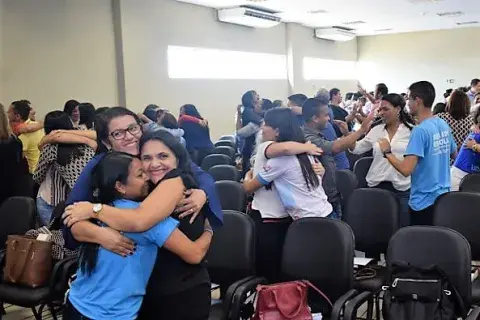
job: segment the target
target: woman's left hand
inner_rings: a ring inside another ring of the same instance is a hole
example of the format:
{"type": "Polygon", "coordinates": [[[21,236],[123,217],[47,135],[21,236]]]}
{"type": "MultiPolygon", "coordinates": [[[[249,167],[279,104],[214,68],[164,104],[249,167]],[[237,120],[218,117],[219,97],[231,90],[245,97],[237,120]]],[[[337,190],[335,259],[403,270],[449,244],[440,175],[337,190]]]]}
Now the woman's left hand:
{"type": "Polygon", "coordinates": [[[180,212],[179,218],[183,218],[191,215],[190,222],[191,224],[198,215],[205,204],[207,200],[206,194],[203,190],[199,189],[191,189],[184,192],[185,198],[178,203],[176,210],[179,214],[180,212]]]}
{"type": "Polygon", "coordinates": [[[474,139],[470,138],[468,138],[466,142],[465,140],[464,146],[468,149],[473,149],[473,147],[476,143],[476,141],[474,139]]]}
{"type": "Polygon", "coordinates": [[[323,176],[325,172],[325,168],[323,166],[320,162],[314,162],[312,165],[313,170],[316,175],[319,176],[323,176]]]}
{"type": "Polygon", "coordinates": [[[63,222],[67,227],[70,227],[76,223],[80,221],[88,220],[93,218],[93,204],[89,202],[78,202],[73,204],[66,207],[65,211],[62,216],[63,222]]]}

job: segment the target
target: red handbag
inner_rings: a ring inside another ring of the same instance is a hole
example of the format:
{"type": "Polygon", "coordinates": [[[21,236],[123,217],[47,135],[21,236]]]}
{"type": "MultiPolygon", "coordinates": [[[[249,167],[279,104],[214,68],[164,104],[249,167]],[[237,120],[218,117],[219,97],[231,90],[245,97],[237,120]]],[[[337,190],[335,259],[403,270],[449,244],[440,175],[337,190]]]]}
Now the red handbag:
{"type": "Polygon", "coordinates": [[[293,282],[288,282],[271,285],[259,285],[257,288],[257,297],[256,308],[253,320],[288,320],[292,319],[299,320],[312,320],[312,315],[307,302],[308,287],[312,288],[322,296],[332,308],[333,306],[329,298],[321,291],[308,281],[291,281],[293,282]]]}

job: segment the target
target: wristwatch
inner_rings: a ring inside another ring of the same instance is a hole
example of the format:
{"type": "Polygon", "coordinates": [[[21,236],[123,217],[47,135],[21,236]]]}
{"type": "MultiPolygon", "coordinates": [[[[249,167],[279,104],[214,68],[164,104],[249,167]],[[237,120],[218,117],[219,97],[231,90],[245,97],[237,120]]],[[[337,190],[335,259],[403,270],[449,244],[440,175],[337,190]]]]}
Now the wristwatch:
{"type": "Polygon", "coordinates": [[[97,203],[93,205],[93,215],[95,219],[98,219],[99,214],[103,208],[103,204],[99,203],[97,203]]]}
{"type": "Polygon", "coordinates": [[[391,150],[392,149],[387,149],[389,150],[385,150],[383,153],[384,158],[387,158],[387,155],[392,153],[391,150]]]}

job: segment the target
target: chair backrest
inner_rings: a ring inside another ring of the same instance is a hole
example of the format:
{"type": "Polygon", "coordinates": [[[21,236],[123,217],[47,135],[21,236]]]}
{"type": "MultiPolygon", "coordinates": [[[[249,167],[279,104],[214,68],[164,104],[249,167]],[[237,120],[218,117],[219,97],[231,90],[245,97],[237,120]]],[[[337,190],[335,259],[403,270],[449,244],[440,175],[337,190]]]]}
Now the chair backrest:
{"type": "Polygon", "coordinates": [[[368,257],[379,257],[381,253],[386,253],[389,241],[392,236],[399,228],[399,214],[400,210],[398,201],[392,192],[380,189],[367,188],[356,189],[349,198],[347,204],[347,209],[344,215],[344,220],[352,229],[355,236],[355,248],[360,251],[364,251],[368,257]]]}
{"type": "Polygon", "coordinates": [[[202,162],[201,165],[202,170],[206,171],[206,172],[212,167],[216,165],[230,165],[232,161],[232,160],[229,156],[221,154],[212,154],[205,157],[202,162]]]}
{"type": "Polygon", "coordinates": [[[366,176],[368,172],[373,161],[373,157],[365,157],[357,160],[354,165],[353,171],[355,174],[357,178],[358,182],[358,188],[364,188],[368,187],[367,181],[366,180],[366,176]]]}
{"type": "Polygon", "coordinates": [[[453,192],[451,193],[447,193],[438,198],[435,205],[434,220],[434,225],[446,227],[457,231],[463,235],[469,242],[471,247],[472,260],[480,260],[480,218],[479,214],[480,202],[480,194],[463,192],[453,192]]]}
{"type": "Polygon", "coordinates": [[[241,212],[246,212],[246,200],[247,196],[245,191],[241,183],[234,181],[219,181],[215,183],[217,192],[219,196],[221,204],[223,210],[233,210],[241,212]]]}
{"type": "Polygon", "coordinates": [[[235,158],[235,152],[234,148],[227,146],[217,146],[219,147],[215,147],[212,153],[213,154],[223,154],[229,156],[232,160],[232,162],[235,158]]]}
{"type": "Polygon", "coordinates": [[[4,248],[8,235],[23,235],[29,230],[35,228],[36,208],[35,202],[32,198],[26,197],[11,197],[3,202],[0,208],[0,250],[4,248]]]}
{"type": "Polygon", "coordinates": [[[305,218],[294,221],[288,229],[284,245],[282,260],[282,270],[286,275],[295,279],[302,279],[309,280],[313,283],[329,297],[331,301],[335,301],[353,287],[354,236],[350,227],[345,223],[341,221],[323,218],[305,218]]]}
{"type": "Polygon", "coordinates": [[[357,179],[355,175],[352,171],[348,170],[337,170],[336,173],[336,182],[337,188],[342,198],[342,204],[345,204],[348,200],[349,197],[357,187],[358,183],[357,179]]]}
{"type": "Polygon", "coordinates": [[[468,174],[468,175],[464,177],[461,181],[459,189],[460,191],[469,192],[476,192],[480,193],[480,174],[468,174]]]}
{"type": "Polygon", "coordinates": [[[456,231],[442,227],[420,226],[413,226],[400,229],[393,235],[390,241],[387,256],[387,265],[390,271],[393,262],[399,261],[416,266],[422,266],[426,267],[436,265],[445,272],[451,284],[455,286],[463,300],[466,307],[470,306],[471,292],[471,262],[470,247],[468,242],[461,234],[456,231]]]}
{"type": "Polygon", "coordinates": [[[239,182],[241,178],[241,174],[239,170],[234,166],[230,165],[217,165],[212,167],[211,167],[208,172],[214,179],[216,181],[221,181],[225,180],[230,181],[235,181],[239,182]]]}
{"type": "MultiPolygon", "coordinates": [[[[253,220],[247,215],[238,211],[224,210],[223,227],[216,229],[206,260],[209,271],[216,270],[220,273],[222,271],[241,273],[248,275],[253,274],[255,269],[255,226],[253,220]]],[[[214,277],[211,282],[215,282],[214,277]]]]}
{"type": "Polygon", "coordinates": [[[219,140],[219,141],[223,140],[227,140],[232,142],[235,143],[235,136],[231,135],[224,135],[220,137],[219,140]]]}
{"type": "Polygon", "coordinates": [[[236,149],[236,143],[229,140],[218,140],[214,145],[215,147],[226,146],[230,147],[234,149],[236,149]]]}

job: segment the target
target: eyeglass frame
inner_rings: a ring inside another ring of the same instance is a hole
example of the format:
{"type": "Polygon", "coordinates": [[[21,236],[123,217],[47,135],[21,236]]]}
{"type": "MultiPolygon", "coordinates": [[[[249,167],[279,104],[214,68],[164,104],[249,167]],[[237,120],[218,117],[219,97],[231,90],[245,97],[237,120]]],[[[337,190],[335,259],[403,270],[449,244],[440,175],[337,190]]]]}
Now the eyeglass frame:
{"type": "Polygon", "coordinates": [[[142,129],[141,125],[137,123],[133,123],[135,124],[131,124],[125,129],[118,129],[109,133],[109,137],[110,136],[115,140],[121,140],[125,138],[127,132],[128,132],[133,136],[137,134],[143,130],[140,129],[142,129]],[[117,137],[114,136],[115,133],[121,133],[121,136],[117,137]],[[135,129],[136,127],[136,131],[135,129]]]}

